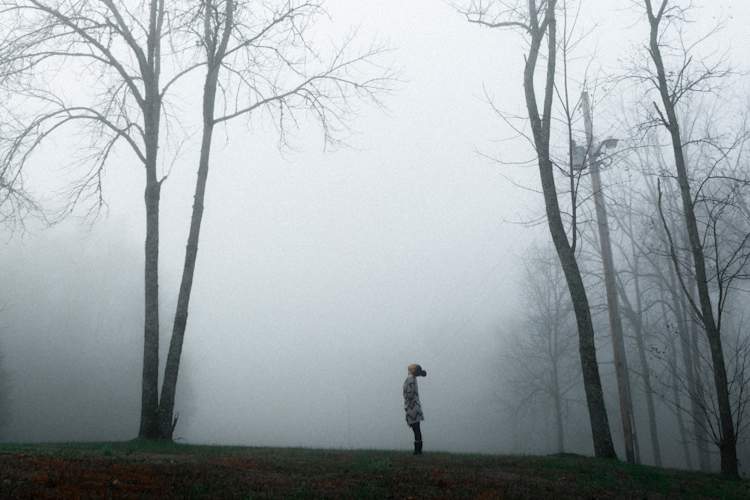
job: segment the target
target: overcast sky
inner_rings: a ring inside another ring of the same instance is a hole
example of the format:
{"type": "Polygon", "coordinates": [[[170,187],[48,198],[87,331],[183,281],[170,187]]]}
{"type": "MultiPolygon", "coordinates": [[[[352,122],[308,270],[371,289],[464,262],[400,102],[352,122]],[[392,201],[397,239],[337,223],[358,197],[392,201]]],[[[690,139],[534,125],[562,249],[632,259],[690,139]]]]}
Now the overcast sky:
{"type": "MultiPolygon", "coordinates": [[[[498,419],[501,403],[495,395],[501,337],[515,318],[520,262],[529,243],[545,239],[544,227],[529,228],[518,223],[541,216],[541,195],[521,189],[508,180],[535,187],[535,170],[497,165],[478,153],[513,161],[529,159],[530,149],[489,108],[483,87],[507,113],[523,114],[522,73],[524,46],[520,33],[478,29],[440,0],[327,0],[330,22],[321,35],[335,40],[357,25],[363,41],[378,37],[397,49],[390,55],[403,80],[384,101],[387,109],[363,108],[347,148],[322,152],[320,131],[309,121],[292,137],[295,149],[279,152],[273,126],[260,120],[250,129],[239,123],[217,133],[176,408],[184,414],[175,434],[188,441],[265,445],[405,448],[410,438],[403,417],[401,387],[408,363],[420,362],[430,375],[419,383],[425,414],[424,434],[433,448],[501,452],[510,440],[498,419]]],[[[91,416],[109,412],[123,438],[136,435],[142,347],[143,172],[130,157],[115,157],[104,183],[110,210],[92,226],[75,219],[47,231],[33,227],[0,246],[0,256],[11,277],[1,295],[5,320],[2,344],[13,380],[14,418],[7,433],[18,440],[105,438],[107,429],[91,416]],[[39,401],[53,401],[54,412],[39,401]]],[[[189,146],[174,167],[162,192],[161,281],[163,351],[170,331],[188,226],[197,156],[189,146]]],[[[592,77],[621,71],[644,31],[643,20],[621,0],[583,1],[584,26],[594,30],[580,50],[579,67],[596,54],[592,77]]],[[[694,26],[700,30],[723,18],[726,29],[710,43],[739,65],[745,64],[750,40],[750,6],[745,1],[705,1],[694,26]]],[[[37,160],[36,169],[56,169],[52,151],[37,160]]]]}

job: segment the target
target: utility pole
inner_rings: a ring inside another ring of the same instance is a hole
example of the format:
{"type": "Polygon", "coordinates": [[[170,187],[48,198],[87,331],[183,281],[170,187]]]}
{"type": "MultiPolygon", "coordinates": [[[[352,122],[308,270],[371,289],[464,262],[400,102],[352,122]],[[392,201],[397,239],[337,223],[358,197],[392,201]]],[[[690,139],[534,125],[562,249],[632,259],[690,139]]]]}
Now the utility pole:
{"type": "Polygon", "coordinates": [[[584,91],[582,95],[582,106],[583,110],[586,136],[586,156],[589,164],[598,228],[606,290],[608,315],[613,347],[615,368],[618,387],[619,402],[627,462],[634,463],[639,462],[637,440],[633,414],[628,365],[623,335],[623,330],[619,310],[615,274],[606,207],[599,171],[600,163],[599,158],[603,148],[616,144],[615,140],[609,139],[595,145],[593,134],[592,116],[588,93],[584,91]]]}

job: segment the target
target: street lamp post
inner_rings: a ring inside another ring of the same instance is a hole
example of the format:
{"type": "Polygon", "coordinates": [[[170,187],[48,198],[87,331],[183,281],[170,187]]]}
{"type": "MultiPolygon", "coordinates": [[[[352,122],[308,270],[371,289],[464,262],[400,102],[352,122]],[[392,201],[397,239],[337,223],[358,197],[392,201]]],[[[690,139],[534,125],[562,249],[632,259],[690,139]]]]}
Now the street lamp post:
{"type": "Polygon", "coordinates": [[[604,149],[617,147],[617,139],[609,138],[594,145],[591,111],[588,93],[583,91],[582,102],[586,134],[586,145],[580,167],[584,169],[587,157],[592,184],[604,275],[608,309],[608,317],[612,340],[615,368],[618,387],[619,402],[627,462],[632,463],[639,462],[638,445],[634,420],[627,357],[626,353],[615,278],[615,273],[606,206],[600,175],[601,155],[604,149]]]}

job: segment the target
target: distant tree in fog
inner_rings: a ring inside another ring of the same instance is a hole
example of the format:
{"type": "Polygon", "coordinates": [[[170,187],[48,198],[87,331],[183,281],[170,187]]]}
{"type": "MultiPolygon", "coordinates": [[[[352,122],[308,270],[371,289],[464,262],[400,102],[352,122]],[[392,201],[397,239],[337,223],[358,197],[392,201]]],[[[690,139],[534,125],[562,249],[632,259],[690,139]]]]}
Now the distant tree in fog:
{"type": "MultiPolygon", "coordinates": [[[[627,142],[621,139],[620,143],[625,145],[616,152],[603,158],[598,166],[607,181],[593,181],[595,170],[591,170],[593,190],[596,195],[597,185],[607,187],[601,190],[598,203],[606,206],[607,229],[612,247],[609,264],[614,268],[611,275],[623,324],[622,349],[626,352],[634,347],[637,362],[627,362],[628,376],[632,382],[632,402],[637,401],[642,395],[646,406],[649,443],[655,465],[662,466],[661,440],[657,419],[657,408],[653,386],[650,350],[650,338],[653,334],[649,314],[655,307],[653,295],[650,291],[650,283],[644,278],[650,273],[648,256],[643,256],[642,226],[642,201],[639,197],[641,186],[633,181],[627,155],[631,150],[627,142]]],[[[589,224],[580,232],[594,252],[582,253],[583,260],[591,259],[598,267],[602,259],[601,238],[597,241],[596,233],[602,233],[602,227],[597,231],[588,226],[601,225],[598,220],[589,224]]],[[[636,439],[636,413],[631,409],[629,418],[633,419],[633,443],[637,460],[641,460],[640,450],[643,439],[636,439]]],[[[589,266],[586,272],[598,282],[603,282],[604,278],[589,266]]]]}
{"type": "Polygon", "coordinates": [[[552,251],[536,248],[531,250],[525,264],[523,279],[519,286],[523,298],[524,314],[520,329],[508,338],[503,357],[504,372],[510,374],[506,382],[511,387],[514,402],[513,417],[525,422],[533,419],[533,415],[552,415],[554,422],[554,443],[549,443],[549,447],[560,453],[565,452],[565,421],[569,404],[581,402],[570,396],[571,391],[580,387],[580,372],[575,354],[575,318],[560,265],[552,251]]]}
{"type": "Polygon", "coordinates": [[[4,429],[8,422],[10,415],[10,392],[11,386],[8,372],[7,371],[5,365],[4,355],[0,353],[0,440],[2,440],[4,436],[4,429]]]}
{"type": "MultiPolygon", "coordinates": [[[[735,170],[736,165],[725,162],[729,152],[715,146],[705,165],[706,177],[703,182],[697,180],[687,161],[692,144],[686,142],[685,124],[679,116],[679,110],[693,94],[710,92],[714,81],[728,74],[719,63],[702,62],[693,64],[695,46],[685,42],[683,31],[675,31],[675,46],[670,45],[669,29],[685,21],[686,8],[678,2],[644,0],[644,10],[650,27],[648,51],[650,62],[638,76],[658,94],[658,100],[653,100],[654,123],[666,131],[671,142],[675,176],[679,194],[682,224],[686,234],[689,263],[682,261],[677,249],[678,243],[666,217],[660,178],[657,204],[662,224],[667,236],[669,252],[678,281],[693,314],[700,319],[708,342],[719,418],[715,436],[720,453],[722,474],[738,476],[736,416],[732,408],[731,383],[728,376],[722,337],[722,320],[728,296],[737,278],[746,273],[744,269],[750,257],[750,231],[745,218],[736,207],[750,178],[740,162],[740,173],[735,170]],[[697,295],[693,295],[687,272],[692,275],[697,295]],[[735,178],[737,182],[726,184],[725,180],[735,178]]],[[[703,142],[712,142],[709,135],[703,142]]]]}
{"type": "MultiPolygon", "coordinates": [[[[578,329],[580,358],[593,441],[595,455],[599,457],[616,457],[612,440],[598,365],[589,300],[576,256],[576,228],[574,218],[569,238],[565,225],[556,184],[555,173],[559,167],[552,154],[553,101],[558,97],[560,89],[556,85],[556,66],[561,42],[558,38],[557,23],[557,12],[560,8],[555,0],[504,1],[500,0],[477,1],[473,0],[458,7],[470,22],[487,28],[514,29],[524,34],[528,42],[528,51],[524,56],[524,68],[523,79],[526,107],[531,128],[531,140],[536,156],[545,206],[547,222],[557,255],[562,266],[573,307],[578,329]],[[541,80],[544,88],[540,97],[536,89],[538,65],[540,58],[545,64],[541,80]],[[538,103],[541,96],[541,109],[538,103]]],[[[572,152],[568,159],[568,169],[573,170],[572,152]]],[[[572,144],[567,144],[567,150],[572,151],[572,144]]],[[[572,182],[573,176],[569,175],[566,180],[572,182]]],[[[563,29],[564,37],[569,35],[563,29]]]]}
{"type": "MultiPolygon", "coordinates": [[[[686,466],[693,468],[690,445],[696,443],[700,470],[709,471],[708,443],[705,416],[699,403],[702,399],[703,382],[695,336],[696,325],[687,306],[686,298],[680,289],[672,265],[663,228],[656,215],[658,194],[655,180],[666,165],[663,153],[652,129],[645,135],[638,132],[639,126],[631,125],[630,130],[635,134],[630,140],[630,145],[621,156],[621,163],[626,173],[615,196],[613,215],[617,223],[624,275],[620,280],[620,293],[623,300],[625,315],[635,335],[641,366],[641,375],[649,409],[649,420],[652,431],[656,428],[653,394],[660,394],[667,407],[675,410],[679,434],[686,466]],[[666,370],[661,378],[652,376],[652,365],[657,373],[666,370]],[[666,347],[658,347],[666,339],[666,347]]],[[[675,197],[668,196],[669,205],[674,207],[675,197]]]]}

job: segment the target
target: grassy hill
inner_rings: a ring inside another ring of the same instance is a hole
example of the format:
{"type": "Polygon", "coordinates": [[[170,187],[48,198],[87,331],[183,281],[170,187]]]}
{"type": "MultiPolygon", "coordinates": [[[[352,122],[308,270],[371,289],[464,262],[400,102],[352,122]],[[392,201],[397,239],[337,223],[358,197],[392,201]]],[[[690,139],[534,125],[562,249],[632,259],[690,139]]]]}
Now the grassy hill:
{"type": "Polygon", "coordinates": [[[628,465],[613,461],[576,456],[529,457],[431,453],[418,457],[399,451],[356,451],[202,446],[130,441],[132,442],[28,445],[0,445],[0,498],[425,498],[750,498],[750,481],[727,481],[715,475],[628,465]]]}

